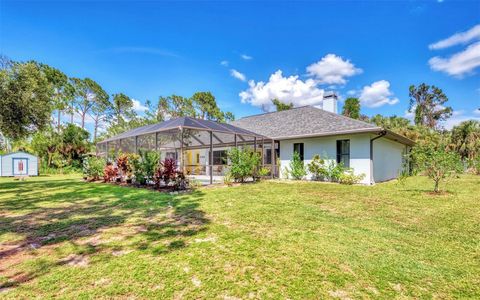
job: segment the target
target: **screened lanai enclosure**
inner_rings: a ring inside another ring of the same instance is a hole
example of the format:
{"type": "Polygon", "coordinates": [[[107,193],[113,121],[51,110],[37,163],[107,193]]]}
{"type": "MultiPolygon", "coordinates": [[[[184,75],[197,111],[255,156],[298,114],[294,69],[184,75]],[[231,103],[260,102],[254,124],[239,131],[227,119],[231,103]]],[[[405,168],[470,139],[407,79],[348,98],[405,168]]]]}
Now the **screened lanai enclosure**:
{"type": "Polygon", "coordinates": [[[261,155],[262,165],[270,170],[270,176],[275,177],[275,142],[263,136],[241,128],[228,124],[188,117],[182,117],[155,124],[148,125],[131,130],[97,143],[97,155],[111,159],[117,157],[119,153],[137,153],[141,150],[157,151],[160,155],[161,160],[168,158],[176,159],[178,167],[187,176],[195,178],[205,183],[212,183],[220,181],[229,169],[228,150],[233,147],[241,148],[248,147],[261,155]]]}

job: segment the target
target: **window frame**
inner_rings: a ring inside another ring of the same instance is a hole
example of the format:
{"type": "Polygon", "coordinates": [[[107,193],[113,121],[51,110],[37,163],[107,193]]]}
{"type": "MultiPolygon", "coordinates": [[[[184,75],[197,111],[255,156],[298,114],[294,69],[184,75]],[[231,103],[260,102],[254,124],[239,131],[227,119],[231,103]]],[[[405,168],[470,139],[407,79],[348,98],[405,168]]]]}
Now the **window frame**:
{"type": "Polygon", "coordinates": [[[351,154],[350,147],[350,139],[344,139],[340,140],[336,140],[336,159],[337,163],[343,162],[344,166],[348,168],[350,167],[350,152],[351,154]],[[344,143],[347,142],[348,144],[348,150],[345,152],[342,151],[344,147],[342,147],[342,143],[344,143]]]}
{"type": "Polygon", "coordinates": [[[304,143],[293,143],[293,153],[298,152],[300,156],[301,161],[304,161],[304,143]],[[297,145],[300,151],[296,151],[297,145]]]}

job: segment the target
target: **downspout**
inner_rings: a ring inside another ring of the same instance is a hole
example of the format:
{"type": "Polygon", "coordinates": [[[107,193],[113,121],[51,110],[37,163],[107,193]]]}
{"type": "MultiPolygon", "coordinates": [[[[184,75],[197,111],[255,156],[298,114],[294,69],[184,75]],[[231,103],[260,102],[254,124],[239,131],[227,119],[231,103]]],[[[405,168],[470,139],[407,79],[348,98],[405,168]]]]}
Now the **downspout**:
{"type": "Polygon", "coordinates": [[[374,184],[373,167],[374,167],[373,162],[373,142],[378,139],[381,138],[387,134],[388,133],[384,130],[380,132],[378,136],[371,139],[370,140],[370,183],[371,185],[374,184]]]}

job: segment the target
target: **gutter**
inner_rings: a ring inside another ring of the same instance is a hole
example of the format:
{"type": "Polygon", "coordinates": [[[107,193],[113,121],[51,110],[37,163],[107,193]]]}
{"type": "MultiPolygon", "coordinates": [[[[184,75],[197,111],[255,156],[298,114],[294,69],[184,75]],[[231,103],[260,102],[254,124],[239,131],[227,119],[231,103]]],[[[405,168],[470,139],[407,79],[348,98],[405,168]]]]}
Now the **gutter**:
{"type": "Polygon", "coordinates": [[[371,139],[370,140],[370,184],[374,184],[373,169],[373,143],[374,141],[383,137],[387,134],[387,132],[386,130],[382,130],[382,131],[377,134],[379,134],[378,136],[371,139]]]}

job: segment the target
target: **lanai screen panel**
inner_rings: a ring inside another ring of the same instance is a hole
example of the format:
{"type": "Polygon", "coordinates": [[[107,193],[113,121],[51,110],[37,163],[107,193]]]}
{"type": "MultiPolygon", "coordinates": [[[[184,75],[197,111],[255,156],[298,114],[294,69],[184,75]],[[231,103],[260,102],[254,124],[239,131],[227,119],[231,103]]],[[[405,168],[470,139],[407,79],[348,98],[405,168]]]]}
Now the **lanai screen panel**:
{"type": "Polygon", "coordinates": [[[147,151],[152,151],[156,150],[155,133],[150,133],[152,134],[148,134],[142,135],[137,137],[137,148],[138,150],[147,151]]]}
{"type": "MultiPolygon", "coordinates": [[[[127,137],[129,138],[121,139],[121,144],[120,149],[122,152],[123,153],[135,153],[135,138],[133,137],[127,137]]],[[[110,143],[109,144],[110,146],[110,143]]]]}

